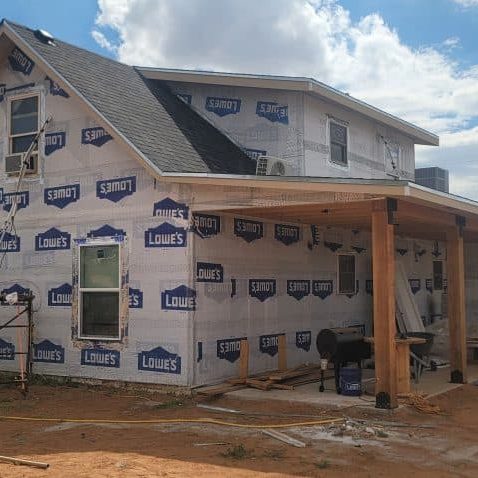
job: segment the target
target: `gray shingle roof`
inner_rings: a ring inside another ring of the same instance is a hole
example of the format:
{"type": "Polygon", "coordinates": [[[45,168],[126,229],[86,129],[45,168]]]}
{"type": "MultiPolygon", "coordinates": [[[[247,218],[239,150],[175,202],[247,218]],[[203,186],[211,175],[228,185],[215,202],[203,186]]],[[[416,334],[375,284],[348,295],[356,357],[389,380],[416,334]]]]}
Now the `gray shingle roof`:
{"type": "Polygon", "coordinates": [[[55,39],[55,45],[45,44],[36,38],[33,30],[9,21],[5,21],[30,47],[60,75],[66,80],[111,123],[114,127],[146,156],[148,160],[163,172],[194,173],[255,174],[255,163],[236,145],[207,121],[174,95],[164,83],[151,81],[144,78],[132,67],[55,39]]]}

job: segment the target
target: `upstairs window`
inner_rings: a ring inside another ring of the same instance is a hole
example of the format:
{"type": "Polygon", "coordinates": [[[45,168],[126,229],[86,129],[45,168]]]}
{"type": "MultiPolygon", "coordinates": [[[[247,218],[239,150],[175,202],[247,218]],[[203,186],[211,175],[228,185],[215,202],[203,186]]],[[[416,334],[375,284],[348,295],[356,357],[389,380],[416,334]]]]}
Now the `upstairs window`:
{"type": "Polygon", "coordinates": [[[88,339],[105,339],[120,340],[120,293],[121,289],[120,260],[120,246],[116,244],[95,245],[80,245],[79,262],[79,332],[79,338],[88,339]]]}
{"type": "Polygon", "coordinates": [[[347,126],[331,121],[329,127],[330,125],[330,157],[331,161],[342,166],[347,166],[348,162],[347,153],[348,148],[347,141],[347,126]]]}
{"type": "MultiPolygon", "coordinates": [[[[22,97],[10,98],[8,105],[8,156],[6,159],[6,172],[10,174],[15,174],[19,172],[22,158],[19,154],[24,153],[28,150],[39,130],[39,95],[31,95],[22,97]]],[[[28,162],[27,173],[36,173],[38,160],[38,143],[34,148],[28,162]]]]}
{"type": "Polygon", "coordinates": [[[354,254],[338,254],[338,294],[356,294],[356,268],[355,259],[356,259],[354,254]]]}

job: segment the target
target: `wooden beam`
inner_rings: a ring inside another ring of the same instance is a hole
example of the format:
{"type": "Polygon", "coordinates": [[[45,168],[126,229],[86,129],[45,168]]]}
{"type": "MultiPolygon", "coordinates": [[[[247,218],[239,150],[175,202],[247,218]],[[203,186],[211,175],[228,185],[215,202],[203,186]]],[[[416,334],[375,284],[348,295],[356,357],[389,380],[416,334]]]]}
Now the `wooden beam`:
{"type": "Polygon", "coordinates": [[[246,379],[248,376],[249,354],[249,346],[248,339],[243,339],[240,343],[240,360],[239,369],[240,367],[239,377],[242,379],[246,379]]]}
{"type": "Polygon", "coordinates": [[[372,259],[374,288],[373,293],[373,316],[375,353],[376,403],[376,408],[394,408],[398,407],[397,396],[397,378],[395,337],[396,333],[395,316],[395,272],[394,229],[389,220],[389,213],[386,199],[381,204],[376,204],[372,213],[372,259]]]}
{"type": "Polygon", "coordinates": [[[465,303],[464,256],[462,227],[458,226],[447,230],[447,267],[448,285],[447,289],[448,297],[448,313],[450,344],[450,371],[451,375],[450,380],[453,383],[466,383],[467,379],[467,361],[466,338],[466,320],[465,303]]]}
{"type": "Polygon", "coordinates": [[[283,334],[278,336],[278,369],[279,371],[283,371],[287,369],[287,357],[286,352],[287,354],[286,343],[286,336],[287,335],[283,334]]]}

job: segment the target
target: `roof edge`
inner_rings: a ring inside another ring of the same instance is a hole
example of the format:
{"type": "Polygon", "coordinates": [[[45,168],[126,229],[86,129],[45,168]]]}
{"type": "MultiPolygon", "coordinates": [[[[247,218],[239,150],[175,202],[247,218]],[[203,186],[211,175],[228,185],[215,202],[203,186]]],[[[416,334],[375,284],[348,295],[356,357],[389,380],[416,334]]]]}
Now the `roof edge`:
{"type": "MultiPolygon", "coordinates": [[[[22,50],[30,56],[34,58],[37,63],[40,64],[52,79],[66,87],[67,91],[72,94],[89,109],[93,116],[98,122],[102,126],[130,152],[148,171],[154,177],[160,177],[163,173],[127,138],[93,105],[67,80],[59,73],[32,47],[10,26],[8,21],[4,17],[0,23],[0,36],[3,32],[11,41],[20,46],[22,50]]],[[[140,74],[135,69],[136,74],[140,74]]]]}
{"type": "Polygon", "coordinates": [[[302,77],[294,77],[271,75],[259,75],[240,73],[233,73],[192,70],[173,69],[135,66],[135,69],[147,78],[154,80],[175,81],[244,87],[256,87],[287,90],[307,92],[338,104],[396,129],[413,138],[416,144],[439,146],[439,137],[433,133],[406,121],[332,87],[312,78],[302,77]]]}

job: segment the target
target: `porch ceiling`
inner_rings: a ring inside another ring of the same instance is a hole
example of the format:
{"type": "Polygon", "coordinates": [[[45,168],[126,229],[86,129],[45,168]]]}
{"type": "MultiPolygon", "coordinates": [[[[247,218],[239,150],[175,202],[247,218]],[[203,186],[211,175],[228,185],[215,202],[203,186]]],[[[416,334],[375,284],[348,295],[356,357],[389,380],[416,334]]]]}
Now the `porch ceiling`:
{"type": "MultiPolygon", "coordinates": [[[[286,205],[260,206],[220,209],[217,212],[267,220],[291,223],[317,225],[325,227],[344,227],[362,230],[371,230],[371,219],[374,203],[383,201],[384,197],[378,197],[371,199],[345,201],[347,202],[312,203],[293,205],[286,205]]],[[[420,201],[397,198],[397,209],[394,213],[395,230],[396,234],[425,239],[446,241],[446,231],[456,226],[456,217],[461,216],[465,218],[464,239],[471,242],[478,241],[478,215],[464,211],[437,204],[427,205],[420,201]]]]}

